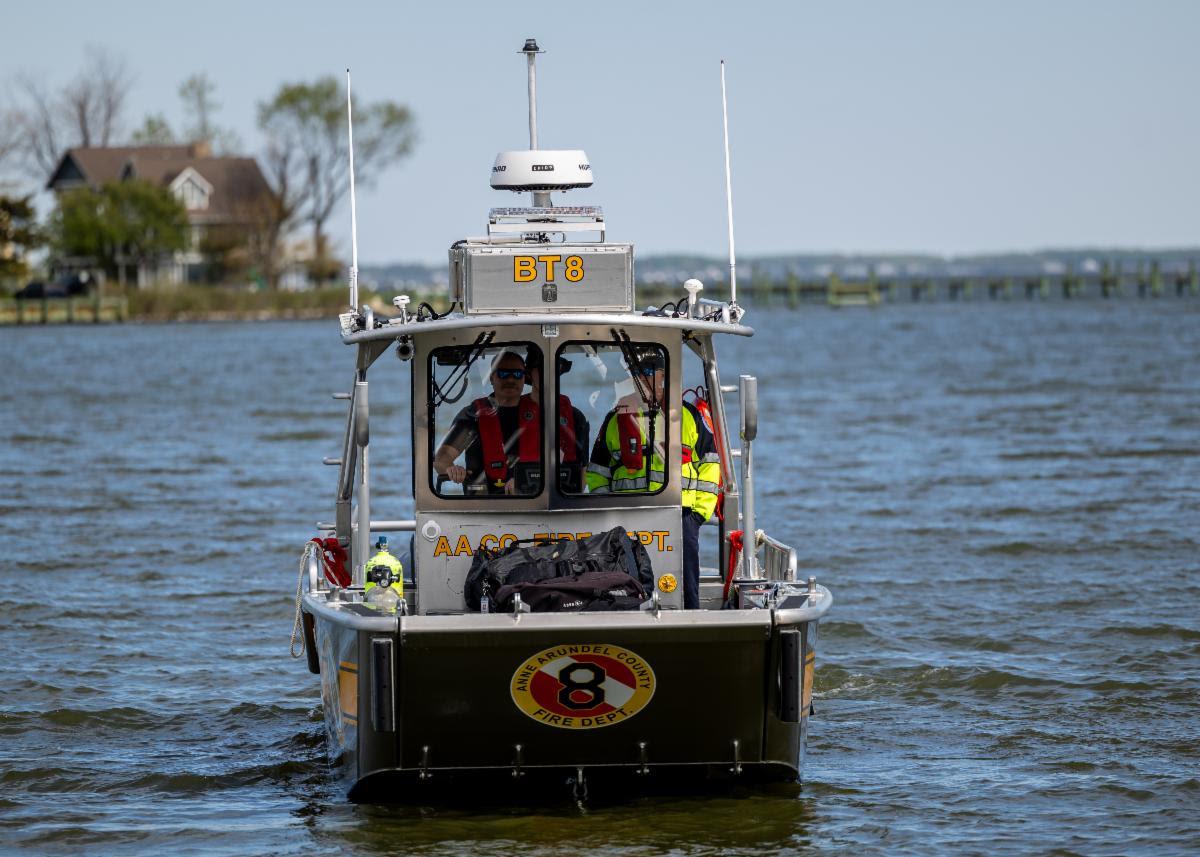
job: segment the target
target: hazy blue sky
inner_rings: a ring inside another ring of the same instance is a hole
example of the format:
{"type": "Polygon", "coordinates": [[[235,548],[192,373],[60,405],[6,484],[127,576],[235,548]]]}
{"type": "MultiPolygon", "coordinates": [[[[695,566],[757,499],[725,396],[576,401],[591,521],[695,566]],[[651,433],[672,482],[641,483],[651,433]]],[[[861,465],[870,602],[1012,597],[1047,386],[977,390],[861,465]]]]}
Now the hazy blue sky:
{"type": "MultiPolygon", "coordinates": [[[[539,135],[543,148],[585,148],[594,169],[596,185],[555,200],[604,205],[613,239],[634,241],[641,253],[726,251],[718,59],[727,60],[738,255],[833,251],[924,251],[948,254],[1071,245],[1171,246],[1200,244],[1200,104],[1200,2],[800,2],[445,3],[259,2],[2,2],[0,20],[0,105],[12,96],[11,76],[28,70],[55,84],[73,76],[84,45],[99,44],[124,57],[136,77],[127,117],[130,127],[153,111],[181,120],[177,85],[202,70],[218,84],[219,121],[237,129],[251,154],[259,147],[254,108],[281,84],[353,69],[356,96],[399,100],[415,110],[421,142],[413,155],[359,195],[360,261],[441,261],[451,241],[482,232],[488,208],[529,198],[489,190],[494,152],[528,146],[524,59],[515,52],[530,35],[548,52],[539,59],[539,135]]],[[[334,238],[347,247],[349,211],[336,216],[334,238]]]]}

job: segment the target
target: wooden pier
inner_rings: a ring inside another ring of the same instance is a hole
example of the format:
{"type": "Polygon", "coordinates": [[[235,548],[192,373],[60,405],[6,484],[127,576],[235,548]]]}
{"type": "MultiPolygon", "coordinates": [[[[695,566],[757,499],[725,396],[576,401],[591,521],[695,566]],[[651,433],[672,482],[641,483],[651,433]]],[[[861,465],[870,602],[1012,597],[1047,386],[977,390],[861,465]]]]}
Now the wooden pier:
{"type": "Polygon", "coordinates": [[[0,299],[0,325],[100,323],[124,322],[128,317],[128,300],[124,297],[77,296],[64,298],[0,299]]]}
{"type": "MultiPolygon", "coordinates": [[[[1200,297],[1200,271],[1194,262],[1185,270],[1165,275],[1157,261],[1127,271],[1105,264],[1099,272],[1080,273],[1069,270],[1055,275],[1011,275],[910,277],[843,279],[836,274],[820,279],[803,279],[793,275],[775,279],[757,275],[738,289],[741,302],[759,307],[780,306],[796,307],[803,304],[824,303],[832,307],[875,306],[881,303],[948,301],[1070,301],[1090,299],[1148,299],[1200,297]]],[[[679,288],[657,283],[643,283],[638,286],[639,304],[654,303],[678,297],[679,288]]],[[[727,293],[728,283],[715,282],[707,286],[719,294],[727,293]]]]}

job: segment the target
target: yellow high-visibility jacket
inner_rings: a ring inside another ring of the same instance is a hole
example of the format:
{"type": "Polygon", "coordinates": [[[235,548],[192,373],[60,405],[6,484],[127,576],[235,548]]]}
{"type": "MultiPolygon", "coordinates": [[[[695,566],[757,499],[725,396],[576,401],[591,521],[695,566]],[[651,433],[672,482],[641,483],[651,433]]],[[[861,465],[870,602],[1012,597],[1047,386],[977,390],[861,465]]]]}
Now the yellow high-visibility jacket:
{"type": "MultiPolygon", "coordinates": [[[[652,493],[661,489],[665,480],[666,470],[658,449],[649,450],[649,418],[644,410],[633,412],[644,450],[641,468],[627,469],[622,460],[621,450],[622,444],[617,410],[610,412],[606,417],[595,442],[586,476],[588,490],[592,493],[652,493]]],[[[720,464],[713,436],[692,404],[684,401],[681,423],[683,452],[682,477],[682,506],[696,512],[706,521],[716,509],[721,482],[720,464]]],[[[657,447],[665,434],[661,411],[654,431],[657,447]]]]}

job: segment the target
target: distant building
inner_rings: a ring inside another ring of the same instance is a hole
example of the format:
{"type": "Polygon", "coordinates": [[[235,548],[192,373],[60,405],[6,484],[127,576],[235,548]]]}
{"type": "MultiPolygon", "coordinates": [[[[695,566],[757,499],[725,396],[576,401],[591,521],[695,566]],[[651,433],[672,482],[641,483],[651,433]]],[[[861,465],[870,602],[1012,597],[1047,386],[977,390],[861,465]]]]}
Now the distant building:
{"type": "Polygon", "coordinates": [[[140,179],[168,188],[185,206],[191,228],[189,248],[172,256],[139,266],[136,275],[139,286],[157,280],[171,283],[202,282],[221,278],[231,256],[243,248],[270,205],[272,193],[254,158],[213,156],[207,142],[184,145],[160,145],[69,149],[63,156],[46,186],[57,194],[84,186],[96,189],[109,182],[140,179]]]}

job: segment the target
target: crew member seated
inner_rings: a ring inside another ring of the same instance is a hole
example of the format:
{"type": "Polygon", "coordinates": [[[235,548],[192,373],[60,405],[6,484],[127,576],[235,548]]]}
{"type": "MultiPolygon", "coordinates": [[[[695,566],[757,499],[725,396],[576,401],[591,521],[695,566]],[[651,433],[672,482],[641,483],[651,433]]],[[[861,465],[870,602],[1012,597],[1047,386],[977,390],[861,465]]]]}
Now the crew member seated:
{"type": "Polygon", "coordinates": [[[500,351],[492,361],[489,377],[493,390],[491,395],[474,400],[456,415],[450,430],[434,454],[433,467],[436,474],[464,486],[464,492],[469,494],[534,495],[539,492],[541,480],[541,449],[540,410],[534,397],[522,395],[527,378],[525,359],[514,350],[500,351]],[[454,463],[465,452],[465,466],[454,463]]]}

